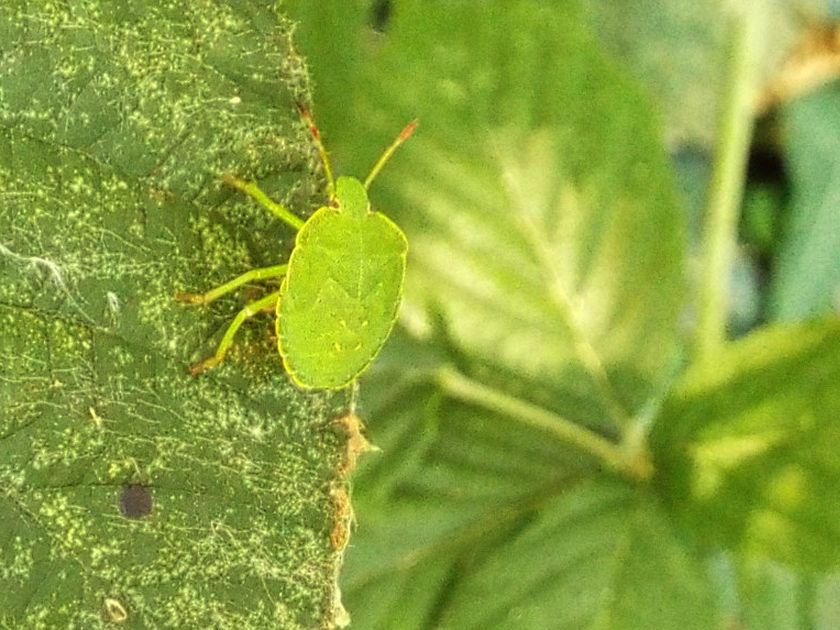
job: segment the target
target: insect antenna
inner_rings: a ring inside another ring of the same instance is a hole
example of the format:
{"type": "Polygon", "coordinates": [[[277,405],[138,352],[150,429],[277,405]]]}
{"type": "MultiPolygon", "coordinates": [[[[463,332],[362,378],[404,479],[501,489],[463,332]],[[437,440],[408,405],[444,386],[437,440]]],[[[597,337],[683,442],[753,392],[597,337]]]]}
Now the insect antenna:
{"type": "Polygon", "coordinates": [[[322,142],[320,133],[309,109],[301,103],[296,103],[298,110],[302,118],[307,125],[320,156],[324,169],[327,180],[328,194],[330,199],[333,199],[335,195],[335,183],[332,169],[327,152],[322,142]]]}
{"type": "Polygon", "coordinates": [[[406,125],[397,137],[385,151],[374,165],[364,182],[364,187],[366,190],[396,150],[404,141],[408,139],[419,125],[419,121],[415,119],[406,125]]]}

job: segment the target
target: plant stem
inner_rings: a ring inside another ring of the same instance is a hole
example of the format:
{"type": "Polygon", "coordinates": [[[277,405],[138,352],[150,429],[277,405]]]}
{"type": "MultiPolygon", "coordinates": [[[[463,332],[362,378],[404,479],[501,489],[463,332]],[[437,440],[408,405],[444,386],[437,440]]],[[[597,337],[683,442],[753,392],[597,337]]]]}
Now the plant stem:
{"type": "Polygon", "coordinates": [[[732,18],[732,31],[729,72],[723,102],[704,229],[701,273],[698,300],[698,322],[695,339],[695,356],[698,361],[707,361],[715,355],[725,342],[730,270],[735,247],[738,214],[743,195],[749,147],[752,133],[755,90],[755,40],[747,11],[734,10],[732,18]]]}
{"type": "Polygon", "coordinates": [[[445,366],[436,371],[436,381],[447,394],[462,401],[475,404],[489,410],[507,415],[524,424],[549,432],[564,442],[573,445],[594,456],[616,471],[638,478],[648,478],[652,472],[648,459],[640,462],[640,453],[632,452],[586,428],[562,417],[555,413],[486,386],[467,377],[451,367],[445,366]]]}

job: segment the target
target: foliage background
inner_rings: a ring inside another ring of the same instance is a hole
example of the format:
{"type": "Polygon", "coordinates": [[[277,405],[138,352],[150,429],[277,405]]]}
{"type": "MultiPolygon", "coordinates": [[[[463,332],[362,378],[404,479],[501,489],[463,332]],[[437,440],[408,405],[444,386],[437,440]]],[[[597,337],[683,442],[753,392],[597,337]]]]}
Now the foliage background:
{"type": "Polygon", "coordinates": [[[412,247],[402,330],[363,385],[370,436],[383,452],[365,459],[354,479],[354,502],[358,521],[341,584],[358,627],[832,628],[838,624],[838,579],[832,575],[838,530],[836,436],[837,324],[830,318],[801,328],[773,326],[833,313],[837,308],[839,211],[832,195],[837,179],[837,92],[829,72],[797,88],[815,60],[837,68],[833,48],[801,51],[831,29],[832,7],[821,2],[683,3],[655,0],[635,3],[402,2],[285,3],[299,21],[298,40],[313,73],[319,119],[341,170],[361,175],[404,121],[419,116],[422,128],[375,184],[373,201],[407,228],[412,247]],[[652,485],[618,482],[578,449],[556,442],[505,406],[507,395],[632,445],[634,432],[651,435],[656,471],[652,485]],[[733,249],[721,276],[704,263],[716,169],[730,99],[741,87],[749,102],[731,115],[746,141],[732,171],[745,189],[725,230],[733,249]],[[710,368],[691,360],[705,282],[725,293],[727,337],[756,332],[740,344],[717,350],[710,368]],[[462,391],[435,371],[445,364],[501,397],[462,391]],[[747,62],[737,69],[739,29],[746,33],[747,62]]]}
{"type": "Polygon", "coordinates": [[[250,324],[232,361],[197,382],[183,368],[206,352],[248,290],[203,313],[174,306],[173,291],[211,286],[250,267],[276,263],[291,246],[288,232],[217,182],[221,172],[248,175],[303,215],[321,201],[316,156],[292,106],[310,100],[338,172],[362,176],[405,122],[418,117],[422,126],[374,183],[371,199],[409,233],[411,257],[400,327],[363,383],[361,411],[381,452],[367,455],[352,478],[356,525],[340,577],[344,602],[358,628],[834,628],[839,624],[840,436],[838,289],[838,98],[831,4],[813,0],[600,2],[354,0],[165,4],[15,2],[0,7],[0,322],[0,554],[0,627],[113,627],[106,601],[119,600],[129,615],[123,627],[316,627],[344,621],[334,582],[343,558],[329,538],[349,515],[340,501],[346,447],[332,423],[347,397],[297,392],[277,371],[263,318],[250,324]],[[130,482],[148,485],[156,501],[150,519],[122,519],[117,498],[130,482]]]}

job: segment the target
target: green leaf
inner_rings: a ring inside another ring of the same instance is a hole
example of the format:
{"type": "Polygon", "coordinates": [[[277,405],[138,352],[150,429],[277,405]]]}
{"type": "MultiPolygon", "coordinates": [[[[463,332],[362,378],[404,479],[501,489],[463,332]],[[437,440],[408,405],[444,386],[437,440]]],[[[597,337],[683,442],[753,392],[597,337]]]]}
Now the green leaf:
{"type": "Polygon", "coordinates": [[[293,108],[295,100],[306,100],[306,71],[290,48],[291,24],[264,3],[207,2],[196,6],[114,2],[49,4],[5,2],[0,10],[0,381],[0,626],[12,628],[100,628],[125,618],[125,628],[310,628],[328,624],[338,612],[334,583],[338,554],[329,544],[334,511],[329,492],[339,451],[338,437],[327,428],[341,398],[302,394],[288,383],[269,337],[270,319],[255,318],[229,363],[199,380],[187,376],[188,365],[206,352],[242,302],[229,297],[210,311],[186,308],[173,302],[176,289],[205,289],[251,267],[284,260],[292,234],[238,194],[218,186],[222,173],[264,178],[267,187],[297,209],[311,198],[311,143],[293,108]],[[130,492],[152,501],[146,508],[130,492]]]}
{"type": "Polygon", "coordinates": [[[840,474],[836,454],[840,446],[840,425],[836,422],[840,408],[840,324],[835,320],[798,327],[780,327],[756,333],[728,348],[713,366],[696,368],[684,376],[656,423],[652,439],[659,471],[658,482],[675,513],[685,522],[698,538],[752,555],[763,556],[803,569],[825,569],[840,564],[840,474]]]}
{"type": "Polygon", "coordinates": [[[634,498],[626,489],[597,484],[577,488],[547,504],[524,532],[511,534],[493,557],[472,557],[465,568],[469,573],[451,596],[452,615],[444,615],[441,626],[451,628],[485,627],[574,628],[586,627],[609,628],[708,628],[712,624],[709,593],[695,560],[681,547],[665,517],[648,498],[634,498]],[[663,600],[682,602],[680,606],[660,605],[663,600]],[[505,593],[504,597],[488,598],[487,593],[505,593]],[[545,543],[549,540],[554,541],[547,556],[545,543]]]}
{"type": "MultiPolygon", "coordinates": [[[[412,346],[404,337],[394,339],[363,389],[372,438],[384,452],[364,461],[355,485],[358,530],[351,547],[344,587],[357,623],[364,627],[434,627],[438,620],[459,619],[465,585],[487,564],[499,569],[482,573],[500,580],[515,567],[508,545],[524,536],[532,520],[549,518],[545,505],[558,509],[560,494],[592,470],[565,449],[542,454],[552,440],[520,428],[513,419],[452,404],[422,378],[442,363],[451,363],[506,392],[599,426],[603,420],[603,398],[592,392],[585,375],[546,371],[521,377],[506,356],[499,361],[495,347],[508,354],[517,334],[541,329],[507,315],[527,308],[535,294],[517,291],[521,269],[515,219],[521,212],[499,213],[498,164],[528,163],[530,190],[538,192],[568,176],[546,165],[543,155],[563,165],[566,159],[587,169],[624,151],[648,142],[647,121],[639,137],[621,125],[632,127],[625,92],[636,93],[623,79],[620,88],[587,65],[588,75],[579,68],[580,58],[592,54],[591,41],[583,42],[572,2],[551,8],[520,3],[486,3],[472,11],[464,3],[392,2],[392,17],[381,34],[364,29],[364,2],[353,3],[354,17],[336,24],[336,35],[317,20],[304,22],[301,31],[331,42],[330,56],[316,43],[301,50],[312,61],[321,123],[342,171],[362,176],[392,135],[409,119],[419,115],[422,127],[404,150],[411,156],[389,166],[370,192],[373,204],[406,226],[411,242],[409,270],[414,276],[402,322],[425,343],[412,346]],[[556,151],[541,149],[529,134],[554,116],[571,137],[542,130],[542,141],[557,144],[556,151]],[[456,286],[436,266],[477,269],[476,275],[456,286]],[[447,302],[462,303],[459,291],[480,292],[473,315],[467,306],[456,311],[447,302]],[[553,473],[559,480],[547,499],[532,490],[553,473]],[[485,344],[475,342],[489,325],[506,331],[485,344]],[[485,277],[510,278],[502,292],[485,277]],[[567,14],[557,32],[545,37],[560,13],[567,14]],[[418,268],[418,255],[433,262],[418,268]],[[533,23],[519,16],[530,11],[533,23]],[[599,101],[596,85],[605,86],[599,101]]],[[[717,91],[726,55],[726,35],[719,2],[713,0],[687,8],[675,2],[599,3],[601,42],[640,79],[659,104],[669,140],[713,140],[717,123],[717,91]]],[[[772,47],[762,58],[770,72],[784,53],[798,25],[788,17],[803,5],[768,1],[774,24],[760,33],[772,47]]],[[[636,309],[649,317],[663,304],[661,329],[670,335],[682,292],[677,288],[638,302],[636,309]]],[[[646,244],[663,262],[660,271],[667,276],[680,264],[682,245],[673,259],[668,253],[672,217],[667,215],[661,235],[646,244]]],[[[784,621],[788,612],[747,611],[764,606],[760,593],[743,591],[742,618],[763,628],[759,620],[784,621]]],[[[554,547],[565,548],[562,533],[546,537],[533,564],[514,573],[524,578],[552,559],[554,547]]],[[[573,596],[551,600],[559,618],[591,592],[584,588],[573,596]]],[[[298,3],[319,12],[350,11],[350,2],[298,3]]],[[[511,604],[509,590],[484,591],[480,604],[511,604]]],[[[691,561],[695,577],[678,583],[703,583],[701,563],[683,547],[678,550],[691,561]]],[[[644,216],[674,203],[642,203],[634,211],[644,216]]],[[[664,570],[661,578],[639,583],[656,593],[671,576],[664,570]]],[[[616,183],[607,178],[591,187],[608,197],[616,183]]],[[[676,610],[703,597],[662,599],[676,610]]],[[[833,628],[831,610],[813,618],[818,627],[833,628]]],[[[625,261],[612,268],[619,280],[632,264],[625,261]]],[[[633,161],[614,179],[631,178],[633,161]]],[[[648,275],[647,286],[654,291],[662,279],[648,275]]],[[[581,301],[579,309],[587,314],[597,301],[581,301]]],[[[696,618],[714,628],[706,609],[696,618]]],[[[521,627],[506,619],[489,627],[521,627]]],[[[650,397],[650,387],[639,388],[640,399],[650,397]]],[[[689,610],[679,626],[693,624],[689,610]]],[[[564,567],[574,576],[581,565],[564,567]]],[[[547,592],[560,580],[546,580],[547,592]]],[[[651,147],[638,149],[650,160],[651,147]]],[[[627,540],[637,540],[625,524],[627,540]]],[[[530,346],[520,359],[527,364],[530,346]]],[[[545,348],[533,351],[540,360],[545,348]]]]}
{"type": "Polygon", "coordinates": [[[353,485],[357,524],[342,585],[356,623],[364,628],[491,627],[710,627],[714,618],[702,567],[681,543],[649,493],[600,476],[598,461],[514,417],[455,401],[424,377],[440,362],[452,363],[502,396],[538,406],[571,422],[596,426],[611,437],[630,431],[630,418],[652,397],[677,349],[677,320],[683,297],[683,226],[663,152],[644,98],[605,61],[571,5],[551,8],[536,2],[453,3],[399,2],[361,88],[346,99],[320,92],[319,107],[339,109],[358,123],[329,145],[344,158],[344,173],[363,174],[395,132],[416,115],[422,125],[369,191],[374,206],[403,224],[411,241],[404,321],[433,348],[412,346],[404,337],[392,341],[362,388],[372,435],[384,452],[367,459],[353,485]],[[659,591],[675,594],[661,601],[659,591]]]}
{"type": "MultiPolygon", "coordinates": [[[[345,142],[351,153],[358,139],[357,130],[362,112],[355,111],[350,106],[365,87],[358,80],[375,47],[377,38],[367,27],[370,18],[373,0],[280,0],[283,9],[296,23],[295,38],[296,46],[306,58],[308,69],[313,78],[316,106],[314,113],[319,127],[323,132],[331,154],[336,154],[336,148],[345,142]]],[[[339,168],[338,173],[362,177],[368,171],[354,173],[344,172],[339,168]]],[[[341,151],[334,161],[340,166],[341,151]]]]}
{"type": "Polygon", "coordinates": [[[365,172],[385,143],[402,124],[417,114],[422,126],[370,191],[373,204],[403,225],[411,244],[405,299],[407,316],[419,315],[413,325],[426,328],[439,308],[455,344],[476,359],[492,363],[554,393],[554,402],[576,421],[604,426],[622,425],[641,404],[676,350],[676,319],[683,300],[683,222],[678,212],[673,184],[645,103],[633,86],[609,68],[571,8],[549,9],[526,1],[477,9],[468,2],[448,3],[445,16],[422,3],[404,2],[396,6],[387,41],[376,57],[376,76],[370,76],[357,107],[370,113],[368,128],[359,128],[351,172],[365,172]],[[388,80],[387,94],[376,94],[373,84],[388,80]]]}
{"type": "Polygon", "coordinates": [[[423,383],[398,385],[397,375],[386,368],[435,361],[428,347],[417,347],[400,335],[389,345],[374,377],[365,381],[365,391],[377,396],[369,408],[380,453],[364,460],[353,485],[358,526],[349,552],[343,586],[355,623],[364,628],[679,628],[713,628],[713,607],[702,567],[676,537],[661,509],[650,495],[612,479],[593,478],[590,459],[512,419],[448,400],[436,389],[423,383]]]}
{"type": "Polygon", "coordinates": [[[779,249],[773,280],[771,310],[774,318],[785,320],[803,319],[835,310],[840,306],[840,175],[840,136],[836,133],[837,118],[840,113],[840,89],[833,86],[787,105],[784,112],[785,132],[793,198],[782,244],[779,249]]]}

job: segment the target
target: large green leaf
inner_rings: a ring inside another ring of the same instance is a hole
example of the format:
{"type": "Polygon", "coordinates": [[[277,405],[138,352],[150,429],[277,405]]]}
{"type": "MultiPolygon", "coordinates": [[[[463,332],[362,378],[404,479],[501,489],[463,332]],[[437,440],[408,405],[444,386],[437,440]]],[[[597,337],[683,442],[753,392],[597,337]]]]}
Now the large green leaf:
{"type": "Polygon", "coordinates": [[[573,6],[549,7],[537,2],[408,2],[396,2],[385,36],[349,100],[321,92],[319,109],[338,108],[358,125],[327,138],[349,173],[362,176],[386,142],[414,115],[422,125],[371,187],[373,204],[403,224],[411,242],[404,322],[425,341],[414,346],[404,337],[393,340],[362,390],[373,437],[384,452],[367,459],[353,485],[358,526],[350,548],[343,587],[356,623],[363,628],[490,627],[708,628],[714,616],[702,567],[678,539],[650,493],[600,475],[599,462],[508,415],[452,400],[448,392],[423,379],[442,362],[452,362],[504,398],[517,398],[614,436],[629,430],[630,420],[652,396],[677,348],[677,318],[682,302],[683,227],[663,153],[644,98],[601,57],[573,6]]]}
{"type": "Polygon", "coordinates": [[[400,122],[417,114],[422,127],[374,184],[373,200],[405,226],[411,245],[406,297],[406,316],[440,311],[461,351],[528,379],[532,387],[551,391],[552,402],[573,419],[615,428],[637,409],[675,351],[676,319],[683,299],[683,226],[667,167],[643,100],[632,86],[607,66],[571,8],[548,8],[525,2],[485,5],[480,11],[470,3],[447,3],[445,14],[423,2],[403,2],[396,6],[387,41],[358,106],[369,112],[372,130],[358,135],[368,139],[351,163],[361,172],[377,152],[364,156],[371,139],[400,128],[400,122]],[[388,77],[387,92],[376,93],[372,82],[388,77]]]}
{"type": "Polygon", "coordinates": [[[299,208],[312,195],[310,139],[294,112],[294,101],[307,99],[305,70],[290,49],[291,25],[265,3],[62,3],[5,2],[0,8],[0,486],[0,626],[11,628],[97,628],[126,617],[124,628],[309,628],[328,624],[334,615],[337,553],[329,543],[334,509],[330,494],[339,441],[328,425],[339,399],[299,393],[288,383],[268,335],[269,319],[254,320],[230,362],[198,380],[187,376],[188,364],[212,350],[212,341],[242,302],[228,297],[210,311],[184,308],[172,300],[177,289],[202,290],[252,266],[282,260],[292,235],[238,195],[217,185],[222,172],[265,177],[269,189],[299,208]]]}
{"type": "Polygon", "coordinates": [[[667,518],[647,490],[633,488],[620,481],[595,475],[592,459],[508,417],[452,401],[433,386],[415,380],[405,369],[410,365],[430,367],[445,356],[445,349],[413,344],[401,335],[390,342],[382,361],[365,384],[373,432],[382,451],[364,460],[354,483],[357,523],[343,585],[355,623],[364,628],[710,628],[713,623],[713,607],[702,566],[677,538],[667,518]]]}
{"type": "Polygon", "coordinates": [[[653,442],[659,471],[658,482],[674,510],[701,539],[746,553],[770,558],[804,569],[823,569],[840,565],[840,466],[836,457],[840,444],[840,387],[840,323],[834,320],[796,328],[781,327],[756,333],[731,347],[711,366],[696,368],[687,374],[673,393],[654,429],[653,442]]]}
{"type": "Polygon", "coordinates": [[[830,87],[785,107],[784,118],[793,197],[784,237],[776,262],[771,307],[774,317],[785,320],[800,319],[835,310],[840,306],[840,135],[837,131],[837,121],[840,114],[840,88],[830,87]]]}
{"type": "MultiPolygon", "coordinates": [[[[579,419],[603,415],[598,394],[575,397],[557,393],[577,383],[550,373],[524,379],[502,366],[500,376],[494,342],[463,344],[483,335],[486,325],[525,335],[507,313],[522,308],[523,294],[516,291],[522,264],[505,264],[517,248],[516,220],[494,213],[460,213],[473,205],[495,209],[499,206],[498,164],[535,182],[562,182],[567,173],[541,165],[575,159],[584,144],[601,145],[606,161],[638,139],[616,122],[631,108],[608,81],[602,106],[587,86],[567,94],[559,86],[574,83],[580,58],[591,54],[591,44],[581,45],[574,19],[563,22],[562,35],[541,38],[555,24],[552,19],[573,5],[533,12],[535,23],[509,17],[525,5],[486,3],[472,12],[461,4],[395,2],[384,35],[356,32],[366,10],[362,1],[352,4],[353,18],[337,25],[329,56],[318,41],[331,31],[315,20],[301,26],[313,37],[303,51],[312,62],[329,145],[345,170],[361,176],[396,130],[409,118],[419,114],[422,128],[373,186],[372,197],[377,207],[399,217],[412,239],[411,270],[421,277],[410,287],[403,321],[413,331],[442,342],[439,348],[413,347],[398,338],[365,389],[372,435],[385,452],[366,462],[355,484],[359,529],[351,548],[345,584],[356,620],[364,627],[428,627],[449,620],[463,621],[481,605],[520,605],[536,628],[539,612],[527,609],[529,601],[547,593],[556,596],[549,607],[562,619],[566,607],[595,614],[599,605],[574,607],[588,589],[563,598],[559,579],[551,579],[518,600],[504,572],[526,579],[551,560],[553,548],[567,549],[562,534],[544,537],[541,549],[534,542],[526,568],[513,562],[509,549],[525,550],[529,523],[560,512],[560,496],[587,473],[559,454],[541,454],[551,440],[511,425],[510,419],[448,403],[434,387],[417,383],[440,362],[454,362],[500,387],[579,419]],[[479,280],[509,269],[507,290],[497,292],[493,282],[452,284],[448,279],[464,266],[462,254],[483,247],[484,251],[467,259],[479,280]],[[559,141],[549,129],[517,139],[516,135],[557,115],[575,136],[555,153],[543,147],[559,141]],[[466,306],[453,316],[447,302],[463,303],[459,291],[483,290],[476,315],[466,306]],[[472,604],[469,585],[497,580],[501,587],[472,604]],[[449,338],[442,340],[434,313],[438,304],[448,316],[449,338]],[[528,503],[535,487],[548,477],[556,489],[528,503]],[[496,367],[490,371],[475,367],[476,354],[496,367]],[[366,60],[350,65],[340,59],[343,44],[348,58],[366,60]],[[358,85],[368,63],[366,86],[358,85]],[[577,116],[592,123],[569,124],[577,116]],[[391,387],[404,381],[415,386],[391,387]]],[[[634,5],[596,2],[601,38],[640,78],[662,107],[670,139],[712,140],[717,122],[717,92],[725,51],[725,25],[716,1],[687,9],[666,1],[634,5]]],[[[749,588],[750,577],[740,572],[724,582],[717,599],[729,598],[728,588],[739,592],[728,609],[749,627],[813,627],[834,627],[831,605],[811,605],[796,576],[767,580],[768,588],[749,588]]],[[[770,54],[762,56],[765,73],[772,70],[798,25],[789,17],[805,4],[771,2],[770,54]],[[785,31],[785,46],[778,46],[779,30],[785,31]]],[[[621,510],[624,540],[640,541],[632,533],[632,513],[656,521],[657,509],[644,499],[621,510]]],[[[641,573],[637,587],[656,593],[671,576],[665,569],[657,579],[641,573]]],[[[696,563],[677,582],[687,592],[702,581],[700,564],[696,563]]],[[[674,305],[659,295],[640,307],[648,317],[662,301],[666,310],[674,305]]],[[[318,2],[317,11],[351,11],[350,3],[318,2]]],[[[498,617],[487,626],[528,627],[527,622],[498,617]]],[[[662,598],[676,610],[704,598],[662,598]]],[[[581,564],[564,565],[563,577],[580,576],[581,564]]],[[[584,157],[584,171],[599,161],[584,157]]],[[[593,486],[580,485],[575,492],[587,494],[593,486]]],[[[513,345],[504,335],[497,347],[513,345]]],[[[594,302],[579,304],[587,313],[594,302]]],[[[625,627],[640,627],[623,617],[625,627]]],[[[591,71],[592,83],[603,79],[591,71]]],[[[677,504],[681,497],[665,493],[677,504]]],[[[709,622],[702,611],[698,623],[709,622]]]]}

